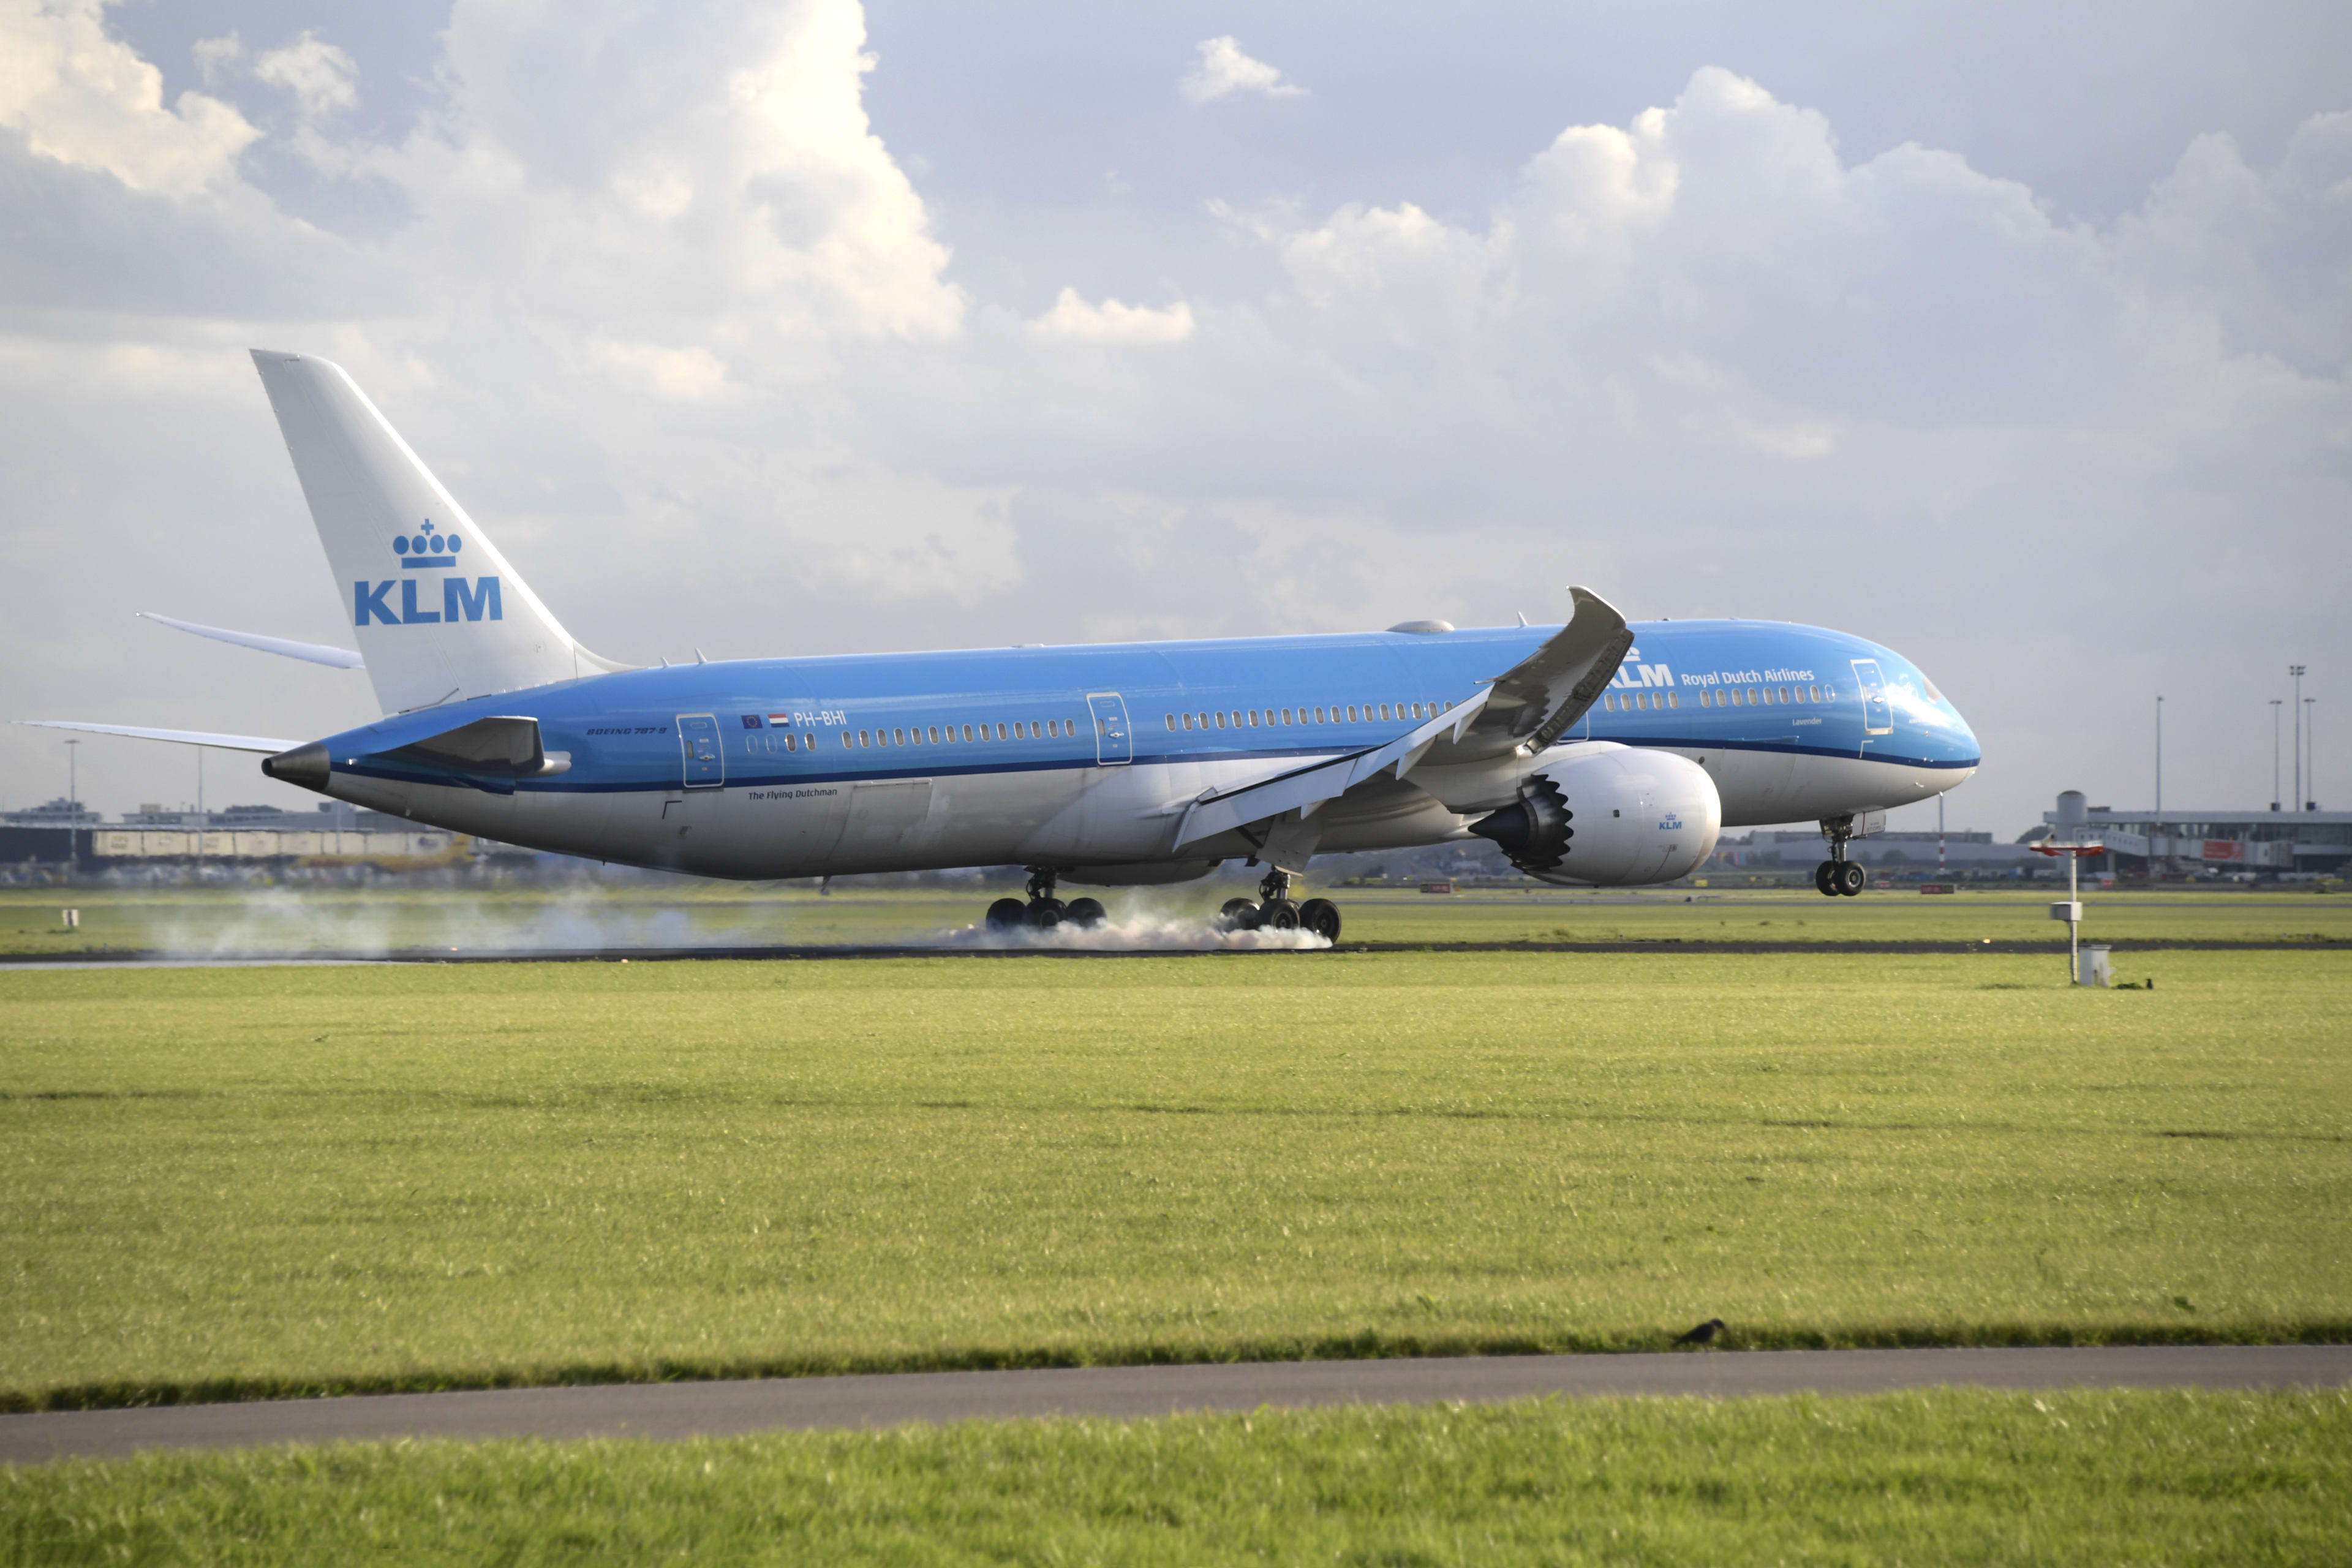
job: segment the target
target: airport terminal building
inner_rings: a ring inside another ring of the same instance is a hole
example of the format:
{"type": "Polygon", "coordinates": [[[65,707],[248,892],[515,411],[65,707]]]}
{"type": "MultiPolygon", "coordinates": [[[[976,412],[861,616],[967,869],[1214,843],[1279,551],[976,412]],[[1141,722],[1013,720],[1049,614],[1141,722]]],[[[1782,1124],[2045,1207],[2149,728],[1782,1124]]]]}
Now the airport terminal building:
{"type": "Polygon", "coordinates": [[[91,873],[178,868],[334,869],[423,870],[459,865],[478,852],[476,841],[465,836],[338,802],[321,803],[314,812],[287,811],[267,805],[233,805],[219,811],[171,810],[149,804],[110,824],[78,803],[58,799],[36,808],[0,815],[0,878],[16,880],[50,869],[91,873]]]}
{"type": "Polygon", "coordinates": [[[2062,802],[2061,809],[2044,813],[2044,827],[2028,837],[2076,836],[2105,844],[2107,852],[2088,863],[2088,868],[2103,874],[2153,878],[2244,874],[2257,879],[2337,877],[2352,860],[2352,812],[2182,811],[2119,810],[2105,805],[2085,806],[2078,825],[2062,802]]]}

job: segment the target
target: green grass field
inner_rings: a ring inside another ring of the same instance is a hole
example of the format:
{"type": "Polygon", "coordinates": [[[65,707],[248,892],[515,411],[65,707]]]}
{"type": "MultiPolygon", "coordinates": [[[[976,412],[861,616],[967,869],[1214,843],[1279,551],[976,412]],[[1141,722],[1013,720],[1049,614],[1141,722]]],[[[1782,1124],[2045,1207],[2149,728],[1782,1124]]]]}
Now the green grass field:
{"type": "Polygon", "coordinates": [[[0,973],[1,1399],[16,1406],[221,1394],[700,1373],[1471,1350],[1647,1347],[1714,1315],[1745,1345],[2284,1338],[2352,1334],[2352,957],[2335,952],[2166,952],[2135,958],[2156,991],[2076,992],[2041,956],[1653,954],[1360,954],[0,973]]]}
{"type": "Polygon", "coordinates": [[[1848,1400],[1640,1401],[1284,1412],[1138,1422],[1021,1421],[676,1444],[408,1443],[66,1462],[0,1471],[0,1555],[12,1562],[278,1563],[337,1556],[425,1563],[1329,1563],[1376,1565],[1621,1563],[2320,1563],[2343,1561],[2352,1542],[2352,1406],[2335,1390],[2323,1394],[1928,1393],[1848,1400]]]}
{"type": "MultiPolygon", "coordinates": [[[[978,921],[991,894],[880,889],[850,883],[829,898],[799,885],[772,889],[678,879],[560,891],[502,889],[12,889],[0,893],[0,953],[57,954],[109,950],[282,952],[458,948],[462,951],[747,943],[793,945],[928,943],[978,921]],[[79,910],[79,929],[63,928],[60,909],[79,910]]],[[[2064,928],[2046,916],[2057,889],[1923,896],[1908,889],[1830,900],[1806,890],[1475,891],[1443,898],[1394,889],[1326,889],[1345,910],[1347,943],[1412,945],[1449,942],[1925,941],[2064,943],[2064,928]]],[[[2085,932],[2093,941],[2352,941],[2352,897],[2310,890],[2201,889],[2091,894],[2085,932]]],[[[1243,886],[1220,879],[1175,889],[1107,892],[1114,914],[1203,920],[1243,886]]]]}

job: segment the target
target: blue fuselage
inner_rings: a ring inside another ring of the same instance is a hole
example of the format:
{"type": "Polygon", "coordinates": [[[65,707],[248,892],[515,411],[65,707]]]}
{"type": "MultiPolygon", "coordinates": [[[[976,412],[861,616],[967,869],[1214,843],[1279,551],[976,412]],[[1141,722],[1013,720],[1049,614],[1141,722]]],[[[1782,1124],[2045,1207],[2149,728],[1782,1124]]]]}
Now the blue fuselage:
{"type": "MultiPolygon", "coordinates": [[[[1515,627],[750,660],[629,671],[391,717],[328,740],[341,795],[513,842],[723,875],[764,876],[985,863],[1051,853],[1097,860],[1154,855],[1152,813],[1250,772],[1383,744],[1467,698],[1535,650],[1556,627],[1515,627]],[[568,755],[568,769],[539,778],[451,783],[383,753],[491,714],[535,717],[548,753],[568,755]],[[789,816],[891,782],[920,780],[964,804],[958,827],[890,835],[887,852],[854,853],[859,821],[789,816]],[[1108,790],[1082,812],[1094,773],[1122,768],[1120,822],[1110,822],[1108,790]]],[[[1720,786],[1724,824],[1786,821],[1906,803],[1951,787],[1979,765],[1979,744],[1958,712],[1912,663],[1886,647],[1832,631],[1772,622],[1696,621],[1636,624],[1636,643],[1603,698],[1561,740],[1670,749],[1700,763],[1720,786]]]]}
{"type": "MultiPolygon", "coordinates": [[[[680,717],[709,718],[717,735],[716,781],[743,788],[882,777],[1101,767],[1089,697],[1118,694],[1133,738],[1128,762],[1306,758],[1376,744],[1413,727],[1415,713],[1462,701],[1535,648],[1555,627],[1512,627],[1428,635],[1386,633],[747,660],[644,669],[388,718],[329,740],[331,752],[380,752],[487,713],[527,712],[540,721],[548,750],[570,753],[570,772],[514,787],[557,793],[659,790],[689,782],[680,717]]],[[[1865,759],[1930,770],[1973,770],[1980,763],[1977,741],[1957,710],[1906,658],[1881,646],[1836,632],[1774,622],[1636,622],[1637,642],[1609,692],[1569,737],[1674,748],[1865,759]],[[1866,679],[1883,693],[1875,712],[1864,698],[1866,679]]]]}

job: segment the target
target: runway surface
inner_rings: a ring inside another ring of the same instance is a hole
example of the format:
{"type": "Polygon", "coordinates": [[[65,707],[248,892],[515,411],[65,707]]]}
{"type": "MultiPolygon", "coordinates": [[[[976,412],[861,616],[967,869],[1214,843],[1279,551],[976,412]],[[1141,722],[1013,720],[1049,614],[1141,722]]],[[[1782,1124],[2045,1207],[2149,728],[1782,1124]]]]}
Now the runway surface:
{"type": "MultiPolygon", "coordinates": [[[[0,954],[0,970],[236,967],[395,963],[439,964],[715,961],[841,961],[916,958],[1052,958],[1056,959],[1286,957],[1321,953],[1508,953],[1823,955],[1973,953],[2053,956],[2065,952],[2063,941],[1764,941],[1658,939],[1654,941],[1344,942],[1318,950],[1209,946],[1092,947],[1014,943],[1001,945],[716,945],[583,949],[399,949],[362,952],[178,953],[151,950],[95,950],[79,953],[0,954]]],[[[2116,939],[2104,943],[2118,954],[2166,952],[2343,952],[2352,944],[2331,937],[2298,939],[2116,939]]]]}
{"type": "Polygon", "coordinates": [[[1531,1396],[1847,1394],[1931,1386],[2003,1388],[2340,1386],[2352,1382],[2352,1344],[1849,1351],[1730,1352],[1240,1363],[849,1376],[577,1386],[0,1415],[0,1462],[28,1463],[71,1456],[118,1456],[150,1448],[379,1440],[404,1437],[625,1437],[667,1440],[784,1429],[867,1426],[1059,1415],[1120,1418],[1285,1406],[1506,1400],[1531,1396]]]}

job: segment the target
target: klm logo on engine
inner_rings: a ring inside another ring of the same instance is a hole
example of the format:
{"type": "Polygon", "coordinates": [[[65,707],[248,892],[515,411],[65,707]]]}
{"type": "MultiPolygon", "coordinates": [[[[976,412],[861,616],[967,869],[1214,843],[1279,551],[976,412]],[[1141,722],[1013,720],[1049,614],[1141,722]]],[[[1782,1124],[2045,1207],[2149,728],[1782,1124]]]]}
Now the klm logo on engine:
{"type": "MultiPolygon", "coordinates": [[[[454,575],[440,578],[441,608],[431,610],[419,603],[418,578],[408,576],[374,583],[354,582],[354,626],[366,626],[373,621],[387,625],[416,625],[503,619],[499,579],[492,575],[475,579],[454,575]],[[397,611],[387,600],[396,584],[400,591],[397,611]]],[[[465,543],[458,534],[437,531],[428,519],[415,534],[396,536],[391,549],[403,573],[422,570],[455,573],[465,543]]]]}

